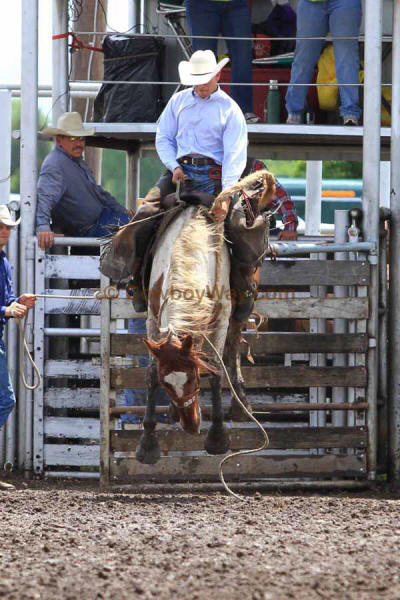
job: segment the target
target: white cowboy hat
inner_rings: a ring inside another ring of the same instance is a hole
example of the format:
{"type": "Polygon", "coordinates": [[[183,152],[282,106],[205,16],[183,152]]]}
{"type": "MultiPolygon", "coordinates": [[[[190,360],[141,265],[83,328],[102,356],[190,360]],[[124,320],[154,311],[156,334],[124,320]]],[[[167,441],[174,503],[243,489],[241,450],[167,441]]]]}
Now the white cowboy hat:
{"type": "Polygon", "coordinates": [[[214,76],[218,74],[229,61],[228,57],[224,58],[217,64],[214,53],[210,50],[199,50],[194,52],[189,61],[181,61],[178,67],[181,84],[189,86],[207,84],[214,76]]]}
{"type": "Polygon", "coordinates": [[[65,112],[58,118],[57,127],[48,127],[41,132],[46,136],[50,137],[58,135],[82,137],[91,136],[95,134],[95,128],[84,128],[81,116],[78,112],[65,112]]]}
{"type": "Polygon", "coordinates": [[[19,224],[21,219],[20,218],[15,221],[12,220],[10,212],[7,206],[7,205],[2,204],[4,205],[0,205],[0,223],[9,226],[13,227],[19,224]]]}

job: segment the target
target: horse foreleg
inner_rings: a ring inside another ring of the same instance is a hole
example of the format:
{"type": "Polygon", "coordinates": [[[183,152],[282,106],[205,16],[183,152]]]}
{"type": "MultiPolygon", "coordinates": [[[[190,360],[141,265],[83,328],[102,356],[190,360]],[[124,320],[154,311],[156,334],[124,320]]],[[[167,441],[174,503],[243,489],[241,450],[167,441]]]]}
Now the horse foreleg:
{"type": "Polygon", "coordinates": [[[157,387],[159,386],[156,360],[152,360],[147,372],[147,389],[148,389],[145,415],[143,423],[144,431],[139,441],[136,451],[136,457],[139,462],[146,464],[155,464],[159,459],[161,454],[160,447],[155,431],[156,423],[156,407],[157,387]]]}
{"type": "MultiPolygon", "coordinates": [[[[241,367],[240,344],[242,336],[242,330],[243,324],[231,319],[226,340],[224,356],[224,360],[234,389],[239,398],[246,408],[251,411],[251,406],[246,396],[244,380],[241,371],[241,367]]],[[[248,420],[248,417],[235,397],[232,397],[229,417],[234,421],[243,421],[248,420]]]]}
{"type": "Polygon", "coordinates": [[[213,375],[211,379],[212,409],[212,424],[208,432],[205,442],[205,448],[209,455],[225,454],[230,448],[230,438],[228,430],[224,423],[224,419],[222,403],[222,394],[221,375],[213,375]]]}

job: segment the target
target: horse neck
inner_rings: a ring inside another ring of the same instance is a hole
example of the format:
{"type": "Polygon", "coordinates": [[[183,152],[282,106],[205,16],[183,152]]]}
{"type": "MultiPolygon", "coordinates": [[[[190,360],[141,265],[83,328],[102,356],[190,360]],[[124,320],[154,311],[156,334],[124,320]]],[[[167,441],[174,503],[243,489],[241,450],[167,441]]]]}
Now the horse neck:
{"type": "Polygon", "coordinates": [[[219,279],[218,275],[223,237],[223,232],[219,226],[208,221],[202,208],[199,208],[188,222],[183,227],[175,242],[172,250],[169,279],[168,323],[177,333],[209,334],[213,327],[216,299],[214,285],[217,289],[219,279]]]}

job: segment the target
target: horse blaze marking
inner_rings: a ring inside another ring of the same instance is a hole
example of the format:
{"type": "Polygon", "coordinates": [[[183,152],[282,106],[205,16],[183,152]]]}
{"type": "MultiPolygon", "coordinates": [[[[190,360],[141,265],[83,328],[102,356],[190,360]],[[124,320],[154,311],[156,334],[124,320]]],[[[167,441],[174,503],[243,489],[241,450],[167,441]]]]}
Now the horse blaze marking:
{"type": "Polygon", "coordinates": [[[188,376],[186,372],[173,371],[167,375],[167,376],[163,379],[173,387],[178,398],[182,397],[183,395],[184,384],[188,381],[188,376]]]}

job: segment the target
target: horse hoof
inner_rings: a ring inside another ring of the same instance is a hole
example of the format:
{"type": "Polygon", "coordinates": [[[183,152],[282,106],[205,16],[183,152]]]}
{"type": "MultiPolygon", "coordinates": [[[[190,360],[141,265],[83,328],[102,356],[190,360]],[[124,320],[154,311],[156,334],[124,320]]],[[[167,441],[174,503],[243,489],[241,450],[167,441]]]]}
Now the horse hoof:
{"type": "Polygon", "coordinates": [[[212,425],[207,435],[205,442],[205,449],[209,455],[213,455],[224,454],[230,449],[230,438],[228,430],[225,426],[218,426],[212,425]]]}
{"type": "Polygon", "coordinates": [[[153,431],[152,433],[146,433],[142,434],[137,447],[136,452],[136,458],[140,463],[152,465],[157,463],[161,455],[160,446],[156,435],[153,431]]]}

